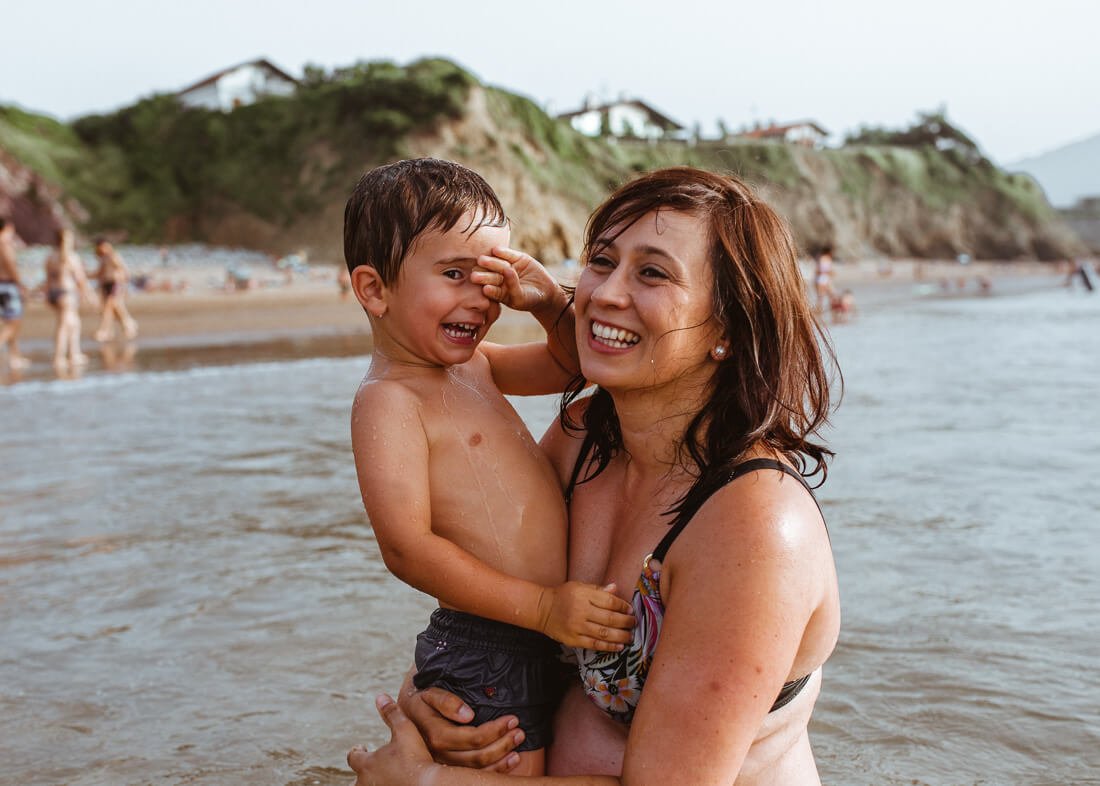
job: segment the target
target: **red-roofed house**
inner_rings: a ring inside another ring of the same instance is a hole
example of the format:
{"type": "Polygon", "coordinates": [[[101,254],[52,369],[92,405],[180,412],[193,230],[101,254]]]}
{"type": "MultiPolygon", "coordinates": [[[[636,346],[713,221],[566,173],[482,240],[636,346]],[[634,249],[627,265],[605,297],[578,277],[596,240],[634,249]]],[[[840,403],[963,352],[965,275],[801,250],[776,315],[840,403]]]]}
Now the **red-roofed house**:
{"type": "Polygon", "coordinates": [[[298,81],[266,59],[259,59],[224,69],[177,93],[179,100],[187,106],[214,110],[229,111],[239,106],[253,103],[262,96],[275,95],[289,95],[295,91],[298,81]]]}
{"type": "Polygon", "coordinates": [[[739,134],[743,138],[772,140],[815,147],[824,146],[828,136],[828,132],[812,121],[800,121],[793,123],[779,125],[759,126],[739,134]]]}
{"type": "Polygon", "coordinates": [[[568,120],[574,129],[585,135],[595,137],[605,133],[618,137],[633,137],[647,139],[678,138],[686,131],[680,124],[638,99],[622,99],[615,102],[596,104],[587,99],[580,110],[557,115],[559,119],[568,120]]]}

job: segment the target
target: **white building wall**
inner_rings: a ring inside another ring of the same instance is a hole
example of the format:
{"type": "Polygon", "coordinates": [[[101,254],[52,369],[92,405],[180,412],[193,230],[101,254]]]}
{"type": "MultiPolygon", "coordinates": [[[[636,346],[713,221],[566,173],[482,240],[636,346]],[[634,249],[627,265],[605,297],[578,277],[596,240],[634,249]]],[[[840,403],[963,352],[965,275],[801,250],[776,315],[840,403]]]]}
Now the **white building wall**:
{"type": "MultiPolygon", "coordinates": [[[[635,136],[640,138],[655,139],[664,136],[662,129],[649,121],[647,113],[632,105],[612,105],[608,111],[610,132],[616,136],[635,136]]],[[[602,113],[598,110],[590,110],[574,116],[570,120],[572,127],[580,133],[594,137],[599,136],[602,129],[602,113]]]]}
{"type": "Polygon", "coordinates": [[[179,96],[180,101],[186,106],[196,108],[201,108],[213,110],[221,109],[221,105],[218,88],[216,83],[211,83],[200,88],[184,93],[179,96]]]}
{"type": "Polygon", "coordinates": [[[264,68],[249,64],[225,73],[213,83],[181,95],[180,99],[185,105],[215,110],[230,111],[237,106],[254,103],[259,97],[266,95],[290,95],[296,86],[264,68]]]}

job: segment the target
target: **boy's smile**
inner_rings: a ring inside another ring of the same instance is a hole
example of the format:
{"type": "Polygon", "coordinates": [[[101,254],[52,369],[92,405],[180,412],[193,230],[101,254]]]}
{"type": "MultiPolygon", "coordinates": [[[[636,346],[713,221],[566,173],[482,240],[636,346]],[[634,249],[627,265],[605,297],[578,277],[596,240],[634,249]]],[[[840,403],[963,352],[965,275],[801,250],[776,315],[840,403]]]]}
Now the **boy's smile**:
{"type": "Polygon", "coordinates": [[[450,366],[466,362],[500,314],[500,305],[485,296],[482,285],[469,280],[479,256],[491,254],[493,247],[508,246],[511,232],[507,226],[479,226],[465,215],[455,226],[444,232],[434,230],[426,232],[417,239],[403,262],[396,283],[383,291],[386,308],[383,317],[373,320],[375,335],[375,352],[385,355],[389,360],[416,366],[450,366]]]}

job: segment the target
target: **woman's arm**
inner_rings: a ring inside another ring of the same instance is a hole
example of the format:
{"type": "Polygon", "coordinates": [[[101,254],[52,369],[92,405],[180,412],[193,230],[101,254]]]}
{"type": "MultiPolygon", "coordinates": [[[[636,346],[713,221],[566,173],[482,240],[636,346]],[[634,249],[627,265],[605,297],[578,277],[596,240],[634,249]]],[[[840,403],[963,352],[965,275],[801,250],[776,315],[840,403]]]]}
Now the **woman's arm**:
{"type": "MultiPolygon", "coordinates": [[[[821,548],[828,548],[817,509],[801,487],[764,472],[741,478],[715,495],[693,520],[667,556],[662,582],[667,601],[660,643],[628,738],[621,784],[653,784],[733,784],[780,688],[791,675],[808,622],[823,598],[821,548]]],[[[378,705],[394,736],[390,744],[371,754],[359,748],[349,753],[349,763],[364,782],[387,786],[418,783],[452,786],[505,784],[503,775],[430,765],[430,754],[409,720],[384,697],[378,705]]],[[[594,776],[530,779],[530,784],[616,784],[620,779],[594,776]]]]}
{"type": "MultiPolygon", "coordinates": [[[[357,775],[356,786],[508,786],[517,783],[515,776],[461,767],[451,767],[433,762],[423,740],[412,723],[389,696],[381,695],[376,700],[376,706],[384,721],[391,730],[391,739],[388,744],[372,752],[359,745],[350,751],[347,758],[348,764],[357,775]]],[[[521,783],[571,786],[618,786],[620,779],[606,776],[574,776],[570,777],[525,777],[521,783]]]]}

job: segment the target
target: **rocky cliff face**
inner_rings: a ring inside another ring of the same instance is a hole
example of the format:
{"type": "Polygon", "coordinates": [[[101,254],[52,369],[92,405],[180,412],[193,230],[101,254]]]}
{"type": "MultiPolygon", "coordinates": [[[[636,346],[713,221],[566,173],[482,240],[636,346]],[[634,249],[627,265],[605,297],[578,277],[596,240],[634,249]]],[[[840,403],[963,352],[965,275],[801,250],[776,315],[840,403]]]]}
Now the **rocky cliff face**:
{"type": "Polygon", "coordinates": [[[418,83],[422,89],[439,84],[438,75],[459,76],[446,95],[458,95],[450,112],[432,119],[384,103],[408,97],[390,72],[382,82],[389,93],[354,93],[371,87],[369,67],[350,88],[335,80],[276,104],[206,117],[182,111],[160,98],[135,105],[130,116],[81,120],[63,141],[69,162],[53,169],[69,176],[72,188],[45,179],[0,144],[0,211],[13,217],[27,242],[48,242],[57,226],[75,223],[91,231],[114,231],[147,242],[199,241],[260,249],[277,255],[304,248],[317,261],[342,262],[342,217],[344,201],[361,171],[398,157],[429,155],[457,160],[481,172],[497,191],[512,218],[514,244],[551,263],[578,255],[588,213],[616,186],[640,171],[683,163],[741,174],[788,219],[804,252],[830,243],[844,256],[949,257],[964,253],[985,259],[1062,259],[1085,250],[1031,179],[931,147],[919,149],[871,145],[822,151],[772,143],[648,144],[587,139],[549,117],[528,99],[481,85],[452,64],[432,62],[432,78],[418,83]],[[350,98],[368,102],[370,115],[349,113],[350,98]],[[89,213],[66,194],[78,192],[89,213]]]}
{"type": "Polygon", "coordinates": [[[36,172],[0,147],[0,215],[13,222],[18,236],[27,244],[46,244],[55,242],[57,230],[63,227],[71,227],[87,220],[89,216],[76,201],[67,198],[59,186],[49,183],[36,172]]]}

